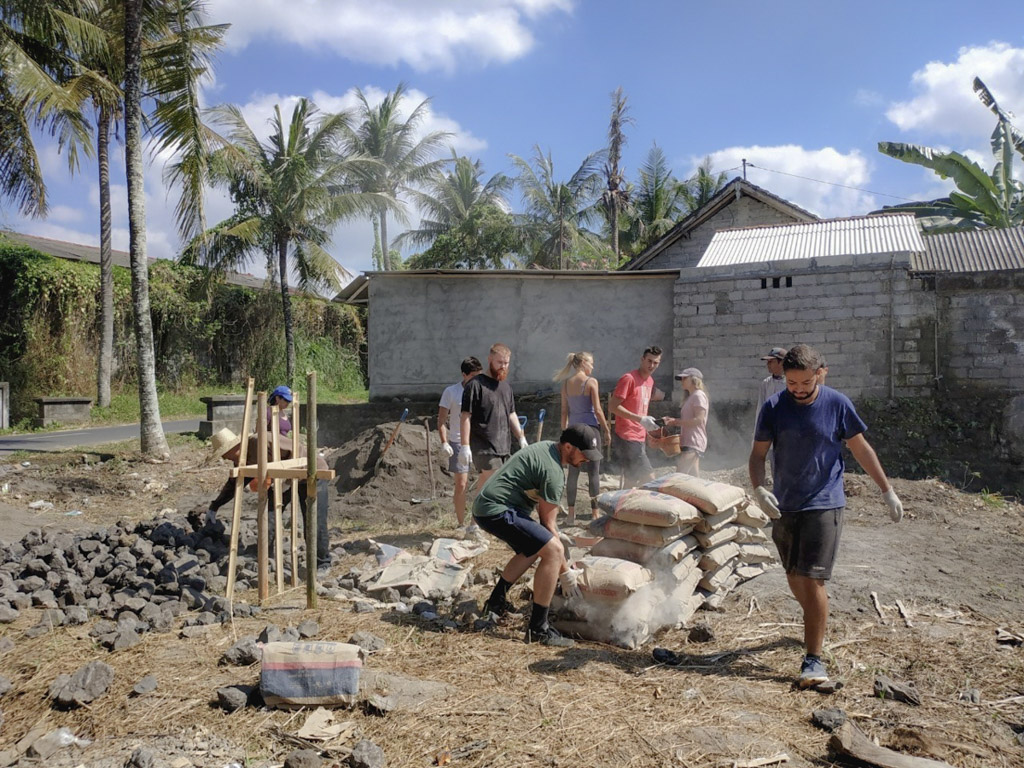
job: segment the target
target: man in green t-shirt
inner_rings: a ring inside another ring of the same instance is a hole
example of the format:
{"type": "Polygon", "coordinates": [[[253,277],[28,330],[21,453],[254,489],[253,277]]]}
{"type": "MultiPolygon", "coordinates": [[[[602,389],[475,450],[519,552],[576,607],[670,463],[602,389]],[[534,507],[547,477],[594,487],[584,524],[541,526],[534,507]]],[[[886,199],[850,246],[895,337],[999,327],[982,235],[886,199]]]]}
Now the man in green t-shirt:
{"type": "Polygon", "coordinates": [[[558,442],[542,441],[520,449],[488,479],[474,502],[473,513],[477,525],[508,544],[516,553],[506,564],[491,595],[485,603],[485,611],[502,615],[514,609],[507,599],[508,589],[539,559],[534,579],[532,613],[524,641],[560,647],[572,647],[572,641],[562,637],[548,622],[548,610],[558,581],[567,596],[578,595],[578,572],[568,567],[556,525],[558,505],[565,483],[563,469],[566,465],[578,467],[587,461],[596,461],[602,458],[598,431],[588,425],[574,424],[563,431],[558,442]],[[539,522],[530,515],[535,506],[538,510],[539,522]]]}

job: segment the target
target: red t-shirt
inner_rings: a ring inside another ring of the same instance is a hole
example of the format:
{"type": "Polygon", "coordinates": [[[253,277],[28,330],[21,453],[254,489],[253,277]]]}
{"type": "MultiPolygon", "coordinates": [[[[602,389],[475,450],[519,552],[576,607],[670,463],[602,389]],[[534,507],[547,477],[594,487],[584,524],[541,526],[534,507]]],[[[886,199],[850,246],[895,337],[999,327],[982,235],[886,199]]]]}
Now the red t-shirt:
{"type": "MultiPolygon", "coordinates": [[[[637,369],[623,375],[619,380],[612,395],[620,399],[625,409],[640,416],[648,415],[648,408],[654,388],[654,382],[653,377],[649,376],[643,379],[637,369]]],[[[619,417],[615,417],[615,433],[622,439],[635,442],[644,442],[646,438],[646,430],[638,423],[630,419],[619,417]]]]}

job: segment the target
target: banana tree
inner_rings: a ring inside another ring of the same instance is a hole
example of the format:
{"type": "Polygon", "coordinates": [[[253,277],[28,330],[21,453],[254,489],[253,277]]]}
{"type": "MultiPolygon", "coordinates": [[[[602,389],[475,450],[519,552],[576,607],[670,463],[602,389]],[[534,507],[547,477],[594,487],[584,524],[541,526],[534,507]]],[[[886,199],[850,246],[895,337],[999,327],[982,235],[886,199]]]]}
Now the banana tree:
{"type": "Polygon", "coordinates": [[[946,198],[933,201],[891,207],[915,213],[926,232],[958,231],[993,227],[1002,228],[1024,225],[1024,184],[1013,177],[1013,156],[1015,151],[1024,157],[1024,135],[1011,124],[1008,113],[1003,110],[981,80],[975,77],[973,86],[980,99],[997,117],[998,121],[991,137],[991,147],[996,163],[991,173],[959,152],[938,150],[918,145],[894,142],[879,142],[878,151],[891,157],[931,169],[942,179],[952,179],[957,188],[946,198]]]}

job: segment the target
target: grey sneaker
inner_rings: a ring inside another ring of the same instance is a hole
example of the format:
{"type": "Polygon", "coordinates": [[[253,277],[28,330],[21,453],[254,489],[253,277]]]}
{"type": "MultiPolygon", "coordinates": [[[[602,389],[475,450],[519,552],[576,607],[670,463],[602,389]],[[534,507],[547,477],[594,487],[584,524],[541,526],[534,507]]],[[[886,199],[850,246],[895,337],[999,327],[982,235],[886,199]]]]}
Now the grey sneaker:
{"type": "Polygon", "coordinates": [[[574,646],[574,641],[564,637],[555,629],[549,625],[539,630],[527,627],[525,634],[524,640],[526,644],[536,643],[540,643],[547,646],[555,647],[570,648],[574,646]]]}
{"type": "Polygon", "coordinates": [[[829,680],[825,665],[820,659],[807,656],[803,661],[798,681],[799,688],[807,688],[816,686],[829,680]]]}

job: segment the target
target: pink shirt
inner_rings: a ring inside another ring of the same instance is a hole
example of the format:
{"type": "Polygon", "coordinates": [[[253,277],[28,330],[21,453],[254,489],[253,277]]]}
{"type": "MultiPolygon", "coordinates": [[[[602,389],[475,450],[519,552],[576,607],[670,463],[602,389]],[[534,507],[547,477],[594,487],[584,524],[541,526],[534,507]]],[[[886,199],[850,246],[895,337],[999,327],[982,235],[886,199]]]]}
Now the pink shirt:
{"type": "Polygon", "coordinates": [[[707,394],[700,390],[696,390],[684,400],[681,409],[681,419],[686,420],[695,418],[699,409],[703,409],[705,417],[705,423],[698,426],[680,426],[680,447],[691,447],[703,453],[707,447],[706,420],[709,408],[709,400],[707,394]]]}
{"type": "MultiPolygon", "coordinates": [[[[654,383],[653,377],[641,378],[639,370],[633,370],[623,375],[619,380],[612,395],[620,399],[625,409],[640,416],[646,416],[653,391],[654,383]]],[[[615,417],[615,433],[622,439],[634,442],[645,442],[647,431],[638,423],[630,419],[615,417]]]]}

